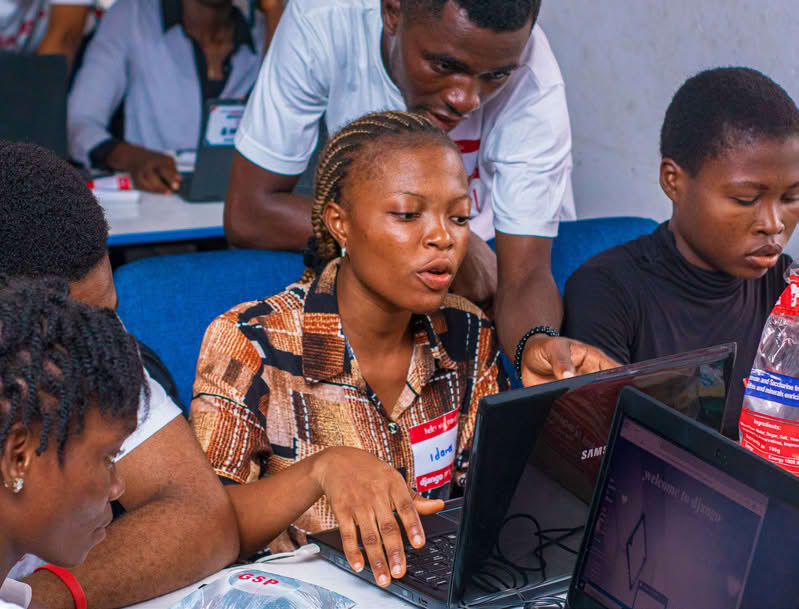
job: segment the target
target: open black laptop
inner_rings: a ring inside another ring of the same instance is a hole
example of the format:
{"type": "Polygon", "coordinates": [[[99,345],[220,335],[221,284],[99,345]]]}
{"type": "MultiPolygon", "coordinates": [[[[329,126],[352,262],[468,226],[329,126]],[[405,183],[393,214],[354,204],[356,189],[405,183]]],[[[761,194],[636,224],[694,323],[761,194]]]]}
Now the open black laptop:
{"type": "Polygon", "coordinates": [[[0,103],[0,140],[21,141],[33,143],[49,149],[62,158],[67,159],[66,113],[67,93],[67,64],[64,56],[42,56],[0,52],[0,82],[2,86],[0,103]]]}
{"type": "Polygon", "coordinates": [[[234,152],[234,137],[239,125],[246,103],[238,99],[212,99],[205,102],[202,128],[196,151],[194,171],[181,173],[181,182],[179,193],[183,199],[189,202],[219,202],[225,199],[234,152]]]}
{"type": "Polygon", "coordinates": [[[632,388],[622,391],[568,598],[569,607],[600,609],[730,608],[783,608],[799,606],[799,579],[796,558],[799,554],[799,479],[715,432],[632,388]]]}
{"type": "MultiPolygon", "coordinates": [[[[656,396],[702,422],[720,429],[735,353],[735,344],[727,344],[487,397],[480,401],[464,498],[448,504],[444,513],[422,518],[428,542],[420,552],[407,545],[408,574],[387,589],[418,606],[440,609],[469,605],[502,606],[508,590],[525,590],[523,599],[566,590],[574,567],[577,550],[620,390],[630,384],[656,396]],[[571,466],[557,467],[558,460],[571,466]]],[[[310,536],[320,546],[322,556],[349,571],[337,529],[310,536]]],[[[356,575],[371,582],[374,578],[368,568],[356,575]]]]}

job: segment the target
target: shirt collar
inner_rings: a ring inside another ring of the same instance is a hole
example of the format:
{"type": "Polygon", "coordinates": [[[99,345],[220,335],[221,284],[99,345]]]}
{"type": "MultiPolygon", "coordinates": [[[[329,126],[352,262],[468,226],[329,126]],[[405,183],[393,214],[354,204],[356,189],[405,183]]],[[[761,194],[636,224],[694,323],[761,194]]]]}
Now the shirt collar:
{"type": "MultiPolygon", "coordinates": [[[[318,382],[330,379],[351,370],[351,361],[338,310],[336,292],[336,280],[341,258],[330,262],[308,288],[303,311],[303,374],[306,379],[318,382]]],[[[414,329],[415,359],[416,375],[422,386],[428,383],[439,369],[456,370],[457,366],[444,348],[439,335],[447,331],[446,321],[442,313],[436,312],[429,315],[413,315],[411,319],[414,329]]]]}
{"type": "MultiPolygon", "coordinates": [[[[232,6],[233,30],[233,38],[234,52],[242,45],[248,46],[253,53],[257,52],[250,28],[244,16],[236,5],[232,6]]],[[[161,3],[163,30],[166,34],[168,30],[177,25],[183,26],[183,11],[182,0],[162,0],[161,3]]]]}

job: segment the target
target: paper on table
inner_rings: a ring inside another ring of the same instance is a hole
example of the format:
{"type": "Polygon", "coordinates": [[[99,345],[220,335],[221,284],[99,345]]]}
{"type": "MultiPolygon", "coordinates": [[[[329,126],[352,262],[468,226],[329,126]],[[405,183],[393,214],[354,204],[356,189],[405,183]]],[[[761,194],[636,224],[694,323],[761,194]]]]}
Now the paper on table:
{"type": "Polygon", "coordinates": [[[140,208],[139,204],[141,196],[141,192],[136,190],[99,190],[93,190],[94,194],[105,211],[108,219],[121,219],[138,217],[140,213],[140,208]]]}

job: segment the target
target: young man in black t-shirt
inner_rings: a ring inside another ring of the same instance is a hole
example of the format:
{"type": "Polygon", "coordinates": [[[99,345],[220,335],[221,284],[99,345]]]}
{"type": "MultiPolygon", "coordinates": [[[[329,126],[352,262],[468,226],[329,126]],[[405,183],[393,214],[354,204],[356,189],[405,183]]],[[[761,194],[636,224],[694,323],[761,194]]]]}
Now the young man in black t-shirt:
{"type": "Polygon", "coordinates": [[[764,75],[748,68],[720,68],[703,72],[686,81],[675,95],[667,111],[661,133],[660,185],[673,204],[673,217],[649,235],[611,249],[592,258],[573,274],[565,286],[565,335],[599,347],[621,363],[630,363],[735,340],[739,346],[727,406],[736,409],[722,432],[737,438],[737,416],[742,402],[745,378],[749,374],[765,320],[785,285],[783,275],[791,260],[782,253],[799,219],[799,109],[784,90],[764,75]]]}

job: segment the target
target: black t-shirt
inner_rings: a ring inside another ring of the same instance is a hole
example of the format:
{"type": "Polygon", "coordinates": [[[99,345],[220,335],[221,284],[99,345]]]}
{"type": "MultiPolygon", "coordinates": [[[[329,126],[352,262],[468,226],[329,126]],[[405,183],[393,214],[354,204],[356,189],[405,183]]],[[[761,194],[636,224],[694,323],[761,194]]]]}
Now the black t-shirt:
{"type": "Polygon", "coordinates": [[[581,266],[569,279],[565,288],[565,303],[564,335],[599,347],[620,363],[631,363],[734,341],[739,345],[727,405],[731,411],[723,433],[737,439],[737,422],[743,398],[743,380],[749,375],[765,321],[786,284],[783,275],[791,260],[786,254],[760,279],[746,280],[699,268],[687,262],[677,250],[673,235],[664,222],[651,234],[600,253],[581,266]]]}

